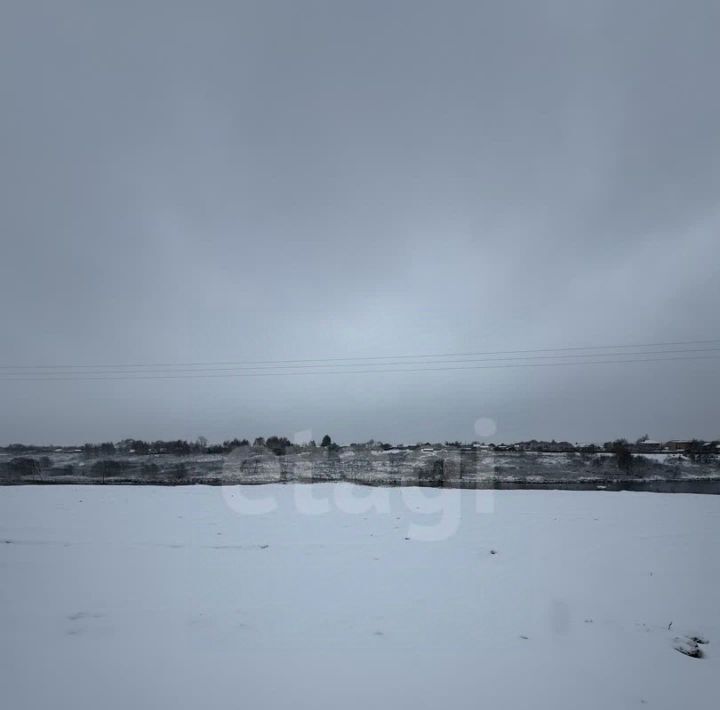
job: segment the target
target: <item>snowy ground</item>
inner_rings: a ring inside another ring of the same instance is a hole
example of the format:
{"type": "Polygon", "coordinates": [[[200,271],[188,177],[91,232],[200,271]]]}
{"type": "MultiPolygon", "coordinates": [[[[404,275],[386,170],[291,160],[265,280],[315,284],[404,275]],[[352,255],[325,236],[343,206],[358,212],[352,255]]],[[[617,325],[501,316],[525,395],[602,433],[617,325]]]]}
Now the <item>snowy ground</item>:
{"type": "Polygon", "coordinates": [[[308,708],[359,709],[380,708],[525,708],[573,709],[714,707],[720,695],[720,554],[720,496],[639,493],[439,490],[362,488],[344,484],[237,487],[16,487],[0,489],[0,706],[9,710],[71,709],[308,708]],[[693,659],[674,650],[674,638],[687,635],[704,636],[703,659],[693,659]]]}

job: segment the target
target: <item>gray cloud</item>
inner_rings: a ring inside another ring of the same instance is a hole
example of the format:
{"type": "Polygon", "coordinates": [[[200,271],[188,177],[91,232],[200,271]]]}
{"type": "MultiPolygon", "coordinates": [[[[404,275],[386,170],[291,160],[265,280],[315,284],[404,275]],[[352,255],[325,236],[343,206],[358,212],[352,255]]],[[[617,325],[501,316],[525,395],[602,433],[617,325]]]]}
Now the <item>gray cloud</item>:
{"type": "MultiPolygon", "coordinates": [[[[427,2],[66,2],[6,2],[0,12],[0,155],[0,302],[3,330],[0,360],[8,364],[189,362],[487,351],[713,338],[717,331],[720,194],[720,97],[715,89],[720,11],[716,2],[427,2]]],[[[168,381],[0,382],[0,440],[73,441],[140,436],[229,436],[328,430],[340,440],[472,438],[475,418],[486,415],[499,421],[497,438],[546,437],[601,439],[617,435],[718,436],[718,362],[710,360],[600,366],[168,381]]]]}

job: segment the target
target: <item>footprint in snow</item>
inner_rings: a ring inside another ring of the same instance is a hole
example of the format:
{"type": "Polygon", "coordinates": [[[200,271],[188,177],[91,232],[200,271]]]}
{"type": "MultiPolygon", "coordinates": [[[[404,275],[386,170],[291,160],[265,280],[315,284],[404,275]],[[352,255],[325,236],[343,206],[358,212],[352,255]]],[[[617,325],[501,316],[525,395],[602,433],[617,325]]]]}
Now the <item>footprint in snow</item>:
{"type": "Polygon", "coordinates": [[[91,625],[89,626],[83,622],[90,620],[95,620],[103,618],[105,615],[101,613],[93,613],[81,611],[69,615],[66,617],[68,621],[72,622],[70,628],[66,630],[66,635],[71,636],[79,636],[91,631],[99,631],[91,625]]]}
{"type": "Polygon", "coordinates": [[[101,613],[93,613],[81,611],[66,616],[69,621],[77,621],[92,618],[96,619],[101,618],[105,615],[101,613]]]}
{"type": "Polygon", "coordinates": [[[694,635],[692,636],[675,637],[673,641],[673,648],[677,651],[692,658],[704,658],[704,653],[700,646],[709,643],[703,636],[694,635]]]}

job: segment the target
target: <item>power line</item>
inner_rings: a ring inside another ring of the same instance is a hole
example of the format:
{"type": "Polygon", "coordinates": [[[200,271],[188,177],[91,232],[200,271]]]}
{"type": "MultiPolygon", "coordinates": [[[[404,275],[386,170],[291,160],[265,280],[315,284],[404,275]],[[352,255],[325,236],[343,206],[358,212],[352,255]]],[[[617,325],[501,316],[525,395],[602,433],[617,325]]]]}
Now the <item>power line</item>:
{"type": "MultiPolygon", "coordinates": [[[[720,344],[720,339],[707,339],[701,340],[669,341],[664,342],[586,346],[569,346],[549,348],[495,351],[451,353],[384,355],[328,358],[251,360],[241,361],[204,361],[177,363],[94,364],[0,365],[0,370],[17,370],[22,371],[45,370],[94,370],[118,370],[148,368],[164,368],[220,366],[284,365],[310,363],[346,363],[392,360],[424,360],[436,358],[451,358],[502,355],[511,355],[591,351],[584,356],[600,356],[599,350],[620,350],[663,347],[720,344]]],[[[609,355],[625,355],[630,353],[609,353],[609,355]]],[[[382,363],[388,365],[395,364],[390,362],[382,363]]]]}
{"type": "Polygon", "coordinates": [[[295,376],[302,375],[346,375],[357,374],[408,373],[518,368],[537,367],[563,367],[572,366],[652,363],[678,361],[720,360],[719,356],[684,356],[678,357],[644,358],[592,361],[582,360],[576,361],[543,363],[537,362],[513,364],[449,367],[437,367],[402,369],[330,370],[252,372],[237,372],[222,374],[186,374],[140,375],[129,373],[125,375],[96,377],[81,373],[76,376],[55,376],[51,374],[44,376],[23,376],[12,379],[5,378],[4,382],[31,382],[85,381],[170,380],[240,378],[295,376]]]}
{"type": "MultiPolygon", "coordinates": [[[[286,365],[278,364],[257,366],[243,365],[225,368],[219,367],[183,369],[151,368],[127,371],[109,367],[101,370],[69,370],[65,368],[51,371],[35,372],[20,371],[16,372],[7,371],[0,373],[0,380],[5,379],[17,380],[29,375],[46,378],[57,376],[66,376],[74,378],[80,378],[92,375],[103,376],[122,375],[129,378],[147,375],[213,373],[247,371],[267,371],[276,372],[286,370],[296,371],[311,370],[321,373],[332,368],[348,370],[362,365],[354,363],[332,363],[322,362],[315,364],[286,365]]],[[[645,357],[652,355],[670,355],[706,353],[720,351],[720,347],[707,348],[676,349],[664,350],[649,350],[621,353],[613,352],[573,353],[546,355],[527,355],[503,357],[460,359],[442,359],[408,362],[365,362],[364,367],[372,367],[374,371],[381,371],[376,368],[389,367],[396,368],[413,365],[446,365],[525,361],[530,364],[535,361],[562,360],[567,364],[583,363],[582,358],[645,357]]]]}

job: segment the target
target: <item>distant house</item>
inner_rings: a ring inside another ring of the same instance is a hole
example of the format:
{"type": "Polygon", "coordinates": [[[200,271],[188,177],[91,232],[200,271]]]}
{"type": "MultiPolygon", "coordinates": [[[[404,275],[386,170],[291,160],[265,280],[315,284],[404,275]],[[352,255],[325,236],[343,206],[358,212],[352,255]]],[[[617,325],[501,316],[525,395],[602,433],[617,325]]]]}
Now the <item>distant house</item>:
{"type": "Polygon", "coordinates": [[[665,450],[675,452],[681,452],[685,451],[690,444],[692,440],[670,440],[665,443],[665,450]]]}
{"type": "Polygon", "coordinates": [[[537,448],[536,450],[541,452],[558,453],[566,453],[575,451],[575,447],[572,443],[565,441],[557,441],[553,440],[549,442],[544,441],[538,442],[537,448]]]}
{"type": "Polygon", "coordinates": [[[588,454],[592,454],[596,453],[601,450],[601,447],[594,443],[576,443],[575,446],[576,450],[588,454]]]}
{"type": "Polygon", "coordinates": [[[660,452],[663,447],[662,443],[658,441],[649,439],[646,439],[637,443],[636,448],[639,453],[653,453],[660,452]]]}

